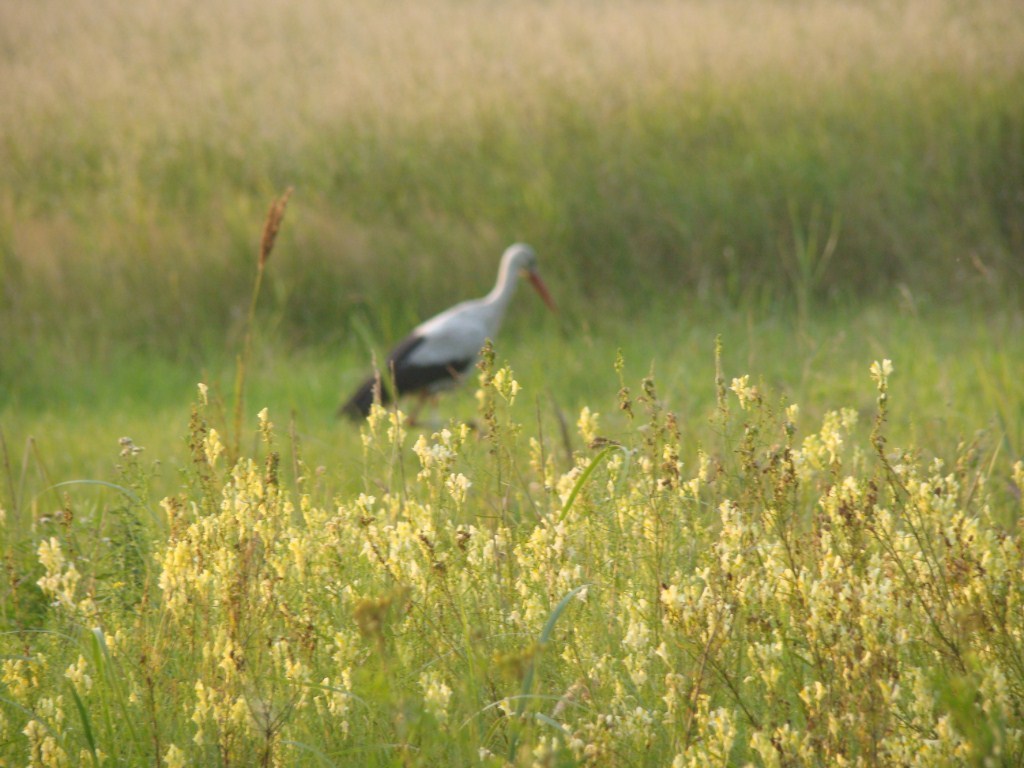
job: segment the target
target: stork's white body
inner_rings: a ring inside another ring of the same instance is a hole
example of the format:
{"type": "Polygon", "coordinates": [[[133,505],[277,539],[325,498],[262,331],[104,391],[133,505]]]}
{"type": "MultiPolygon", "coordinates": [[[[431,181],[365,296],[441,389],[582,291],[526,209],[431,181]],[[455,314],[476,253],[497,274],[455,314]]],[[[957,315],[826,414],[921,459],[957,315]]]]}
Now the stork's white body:
{"type": "Polygon", "coordinates": [[[462,302],[420,324],[392,350],[387,359],[387,369],[366,380],[341,410],[353,416],[366,416],[375,397],[384,403],[389,400],[388,385],[378,386],[379,377],[390,377],[396,396],[412,392],[434,393],[454,386],[463,374],[475,361],[486,341],[496,337],[517,282],[518,272],[524,272],[549,306],[555,308],[537,272],[536,257],[532,249],[524,244],[514,244],[503,253],[496,285],[484,298],[462,302]]]}

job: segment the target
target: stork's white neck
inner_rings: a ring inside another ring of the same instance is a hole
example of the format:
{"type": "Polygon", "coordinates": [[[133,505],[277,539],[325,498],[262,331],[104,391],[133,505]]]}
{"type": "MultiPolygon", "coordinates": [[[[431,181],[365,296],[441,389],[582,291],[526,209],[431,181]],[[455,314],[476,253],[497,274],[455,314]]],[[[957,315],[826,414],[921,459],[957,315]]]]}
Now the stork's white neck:
{"type": "Polygon", "coordinates": [[[504,254],[500,264],[497,280],[493,288],[481,301],[482,307],[486,309],[486,322],[491,336],[496,335],[502,322],[509,302],[516,289],[519,275],[518,260],[513,252],[509,251],[504,254]]]}
{"type": "Polygon", "coordinates": [[[488,304],[495,306],[501,310],[505,308],[515,291],[518,280],[518,274],[512,258],[502,258],[496,283],[484,300],[488,304]]]}

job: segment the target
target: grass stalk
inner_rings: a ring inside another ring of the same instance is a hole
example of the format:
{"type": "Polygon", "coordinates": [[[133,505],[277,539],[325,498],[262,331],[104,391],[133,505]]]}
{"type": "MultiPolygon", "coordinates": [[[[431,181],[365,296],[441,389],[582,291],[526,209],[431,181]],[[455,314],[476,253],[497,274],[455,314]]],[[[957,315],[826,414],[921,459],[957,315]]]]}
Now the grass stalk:
{"type": "Polygon", "coordinates": [[[245,384],[252,351],[252,342],[255,323],[256,308],[262,285],[265,268],[274,246],[293,187],[289,187],[282,195],[271,203],[265,221],[260,242],[257,263],[257,269],[244,326],[242,348],[236,359],[236,372],[233,391],[234,401],[234,421],[228,457],[232,464],[237,460],[240,454],[242,425],[245,402],[245,384]]]}

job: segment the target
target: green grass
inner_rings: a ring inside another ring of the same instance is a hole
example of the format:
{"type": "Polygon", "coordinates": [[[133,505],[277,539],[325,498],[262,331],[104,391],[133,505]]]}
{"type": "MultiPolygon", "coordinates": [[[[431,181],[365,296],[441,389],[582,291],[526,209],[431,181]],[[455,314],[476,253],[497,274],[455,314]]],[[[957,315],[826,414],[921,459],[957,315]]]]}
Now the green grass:
{"type": "MultiPolygon", "coordinates": [[[[934,344],[938,323],[895,313],[855,313],[826,337],[768,322],[720,317],[722,337],[738,339],[716,362],[714,334],[695,326],[678,332],[674,348],[694,359],[664,366],[628,359],[590,379],[604,349],[563,355],[565,375],[601,414],[582,418],[570,394],[550,386],[550,364],[524,355],[523,389],[512,404],[507,378],[488,376],[478,397],[451,395],[445,410],[473,416],[476,429],[397,431],[385,412],[360,429],[326,420],[336,401],[321,358],[286,360],[291,377],[252,376],[250,402],[271,404],[268,422],[248,418],[243,459],[234,469],[224,458],[231,409],[181,402],[150,410],[138,454],[96,434],[112,425],[74,418],[84,455],[107,454],[118,470],[48,489],[30,476],[4,518],[4,757],[56,766],[64,761],[231,765],[255,759],[265,765],[586,764],[598,760],[688,765],[834,761],[1019,759],[1020,549],[1020,383],[999,373],[1018,353],[1019,336],[1003,334],[1011,316],[946,326],[943,339],[985,349],[975,369],[955,365],[958,353],[934,344]],[[151,466],[168,434],[164,412],[176,412],[183,441],[167,465],[175,485],[164,500],[151,466]],[[867,370],[877,351],[895,350],[895,371],[875,389],[867,370]],[[956,439],[963,425],[988,427],[956,439]],[[288,411],[297,398],[315,410],[288,411]]],[[[35,470],[48,448],[41,443],[27,465],[35,470]]],[[[132,419],[107,413],[117,427],[132,419]]]]}
{"type": "MultiPolygon", "coordinates": [[[[893,382],[894,392],[907,406],[891,426],[895,439],[941,454],[954,450],[958,441],[980,434],[992,446],[1003,443],[1001,460],[1012,461],[1024,454],[1024,393],[1014,371],[1022,353],[1021,313],[1008,308],[987,314],[964,307],[923,313],[881,305],[824,311],[802,321],[796,313],[739,311],[663,310],[627,321],[550,315],[525,288],[516,298],[498,344],[499,356],[514,365],[536,421],[552,433],[563,418],[571,423],[584,405],[607,414],[612,437],[627,427],[615,414],[618,379],[611,365],[620,349],[626,361],[625,376],[635,390],[641,378],[653,371],[667,406],[679,413],[690,440],[691,457],[714,402],[714,349],[716,335],[723,339],[725,371],[731,377],[746,374],[803,406],[803,427],[818,423],[826,410],[842,403],[869,413],[873,403],[861,384],[869,363],[885,356],[896,361],[900,374],[893,382]]],[[[71,368],[39,385],[13,383],[0,418],[14,477],[26,476],[20,496],[39,493],[54,481],[85,477],[110,479],[118,450],[117,440],[126,434],[147,449],[145,460],[160,463],[158,489],[168,494],[178,486],[178,468],[187,462],[186,425],[198,382],[209,384],[222,430],[232,428],[234,372],[232,350],[209,351],[209,362],[171,363],[151,354],[126,355],[102,370],[71,368]]],[[[296,352],[258,326],[247,382],[247,419],[265,405],[300,438],[312,464],[329,468],[338,487],[352,489],[352,476],[344,468],[360,457],[352,426],[333,417],[336,407],[367,371],[372,351],[380,358],[393,338],[372,337],[373,350],[357,344],[342,350],[318,346],[296,352]]],[[[475,404],[466,386],[423,413],[431,421],[474,418],[475,404]]]]}
{"type": "Polygon", "coordinates": [[[0,552],[0,763],[44,765],[593,765],[1018,764],[1024,755],[1020,515],[1024,449],[1024,322],[1020,302],[1024,172],[1024,18],[1013,1],[872,3],[524,2],[516,5],[222,2],[198,14],[179,1],[52,8],[49,1],[0,8],[0,552]],[[413,322],[490,286],[500,251],[514,239],[533,243],[562,314],[550,316],[527,289],[516,297],[496,349],[523,388],[510,404],[507,377],[468,382],[424,414],[429,425],[397,433],[384,415],[362,428],[333,418],[337,404],[413,322]],[[250,315],[261,220],[287,185],[296,188],[250,315]],[[871,364],[889,358],[895,372],[873,383],[871,364]]]}
{"type": "Polygon", "coordinates": [[[395,436],[384,415],[362,429],[331,418],[341,394],[365,372],[366,350],[291,352],[258,323],[248,371],[242,462],[234,470],[216,446],[232,444],[234,368],[172,365],[153,355],[123,357],[100,386],[73,368],[42,392],[23,388],[0,413],[5,441],[3,666],[4,758],[41,764],[102,763],[109,754],[134,763],[311,765],[576,764],[607,760],[773,765],[774,754],[803,763],[855,756],[868,760],[1018,758],[1020,564],[1014,557],[1022,481],[1021,315],[1012,309],[919,313],[912,305],[785,312],[663,310],[627,320],[547,316],[530,294],[517,300],[499,348],[523,386],[513,408],[497,382],[471,398],[473,383],[441,400],[436,417],[455,437],[423,427],[395,436]],[[882,357],[896,360],[882,411],[867,369],[882,357]],[[264,405],[276,427],[258,424],[252,413],[264,405]],[[196,405],[198,380],[210,384],[208,403],[196,405]],[[832,411],[848,406],[840,428],[832,411]]]}

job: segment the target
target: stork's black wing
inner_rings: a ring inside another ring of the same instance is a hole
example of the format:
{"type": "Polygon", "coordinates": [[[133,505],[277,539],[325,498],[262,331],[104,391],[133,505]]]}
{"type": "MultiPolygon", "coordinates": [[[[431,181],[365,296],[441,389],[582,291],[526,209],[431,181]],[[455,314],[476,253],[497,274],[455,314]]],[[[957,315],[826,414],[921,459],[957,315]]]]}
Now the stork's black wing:
{"type": "Polygon", "coordinates": [[[364,418],[368,415],[373,402],[378,398],[382,406],[392,401],[392,395],[399,396],[425,389],[445,380],[455,379],[471,365],[472,358],[455,360],[444,363],[417,365],[409,362],[410,355],[426,340],[424,336],[410,335],[396,346],[389,355],[386,362],[386,370],[367,378],[345,404],[337,412],[355,419],[364,418]]]}

